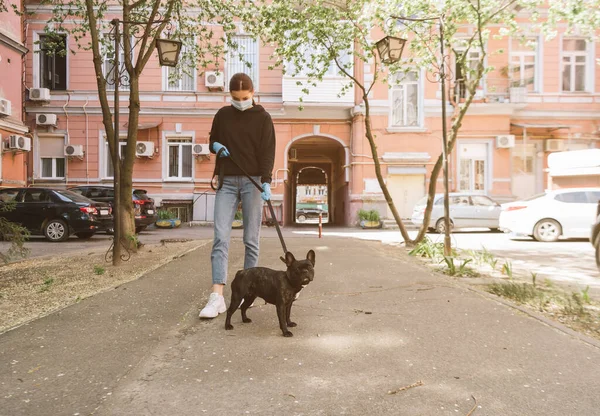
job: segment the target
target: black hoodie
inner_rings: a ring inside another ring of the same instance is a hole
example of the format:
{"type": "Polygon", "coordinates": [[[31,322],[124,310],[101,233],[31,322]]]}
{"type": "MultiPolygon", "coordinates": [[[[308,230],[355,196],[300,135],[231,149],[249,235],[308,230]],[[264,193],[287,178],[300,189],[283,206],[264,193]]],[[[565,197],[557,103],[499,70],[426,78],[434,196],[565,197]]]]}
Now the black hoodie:
{"type": "MultiPolygon", "coordinates": [[[[210,151],[214,153],[213,142],[219,142],[229,150],[232,159],[252,176],[261,176],[261,183],[271,183],[272,173],[274,163],[276,138],[272,118],[261,105],[255,105],[245,111],[241,111],[232,106],[222,107],[215,115],[210,133],[210,151]]],[[[243,175],[240,169],[232,163],[229,158],[222,158],[217,162],[223,164],[224,173],[226,176],[243,175]]]]}

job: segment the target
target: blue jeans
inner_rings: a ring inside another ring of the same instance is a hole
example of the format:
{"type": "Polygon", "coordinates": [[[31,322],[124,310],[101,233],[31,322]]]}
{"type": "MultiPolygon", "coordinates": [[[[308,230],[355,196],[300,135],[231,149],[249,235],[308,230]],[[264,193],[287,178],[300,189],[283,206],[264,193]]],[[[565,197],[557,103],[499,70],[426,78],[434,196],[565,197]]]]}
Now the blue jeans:
{"type": "MultiPolygon", "coordinates": [[[[228,252],[232,225],[239,202],[242,201],[243,225],[243,240],[245,247],[244,269],[258,266],[259,248],[259,239],[262,220],[263,203],[260,192],[246,176],[224,176],[223,187],[216,194],[214,213],[214,238],[211,259],[213,284],[226,284],[228,271],[228,252]]],[[[260,183],[260,177],[253,177],[253,179],[260,183]]]]}

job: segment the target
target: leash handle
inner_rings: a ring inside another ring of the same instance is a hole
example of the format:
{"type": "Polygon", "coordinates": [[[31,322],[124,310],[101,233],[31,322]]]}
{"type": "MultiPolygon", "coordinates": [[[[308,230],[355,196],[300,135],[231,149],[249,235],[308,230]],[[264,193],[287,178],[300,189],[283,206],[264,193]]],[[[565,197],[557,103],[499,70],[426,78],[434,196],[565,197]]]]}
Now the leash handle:
{"type": "MultiPolygon", "coordinates": [[[[215,192],[221,189],[223,185],[224,171],[224,166],[220,163],[220,155],[226,149],[222,148],[217,152],[217,159],[213,176],[211,183],[211,187],[215,192]],[[215,176],[218,176],[218,182],[215,188],[214,181],[215,176]]],[[[284,252],[284,257],[288,251],[277,219],[270,199],[266,201],[270,212],[271,218],[275,225],[278,236],[284,252]]],[[[251,177],[231,156],[230,153],[229,158],[234,165],[246,176],[261,193],[263,192],[262,186],[251,177]]]]}

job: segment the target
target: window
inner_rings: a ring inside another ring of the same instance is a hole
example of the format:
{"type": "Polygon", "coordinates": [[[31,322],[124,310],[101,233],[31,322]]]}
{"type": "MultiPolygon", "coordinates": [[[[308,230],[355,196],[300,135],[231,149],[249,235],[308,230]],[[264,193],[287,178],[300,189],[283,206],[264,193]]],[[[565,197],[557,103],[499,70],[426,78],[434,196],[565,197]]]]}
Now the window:
{"type": "Polygon", "coordinates": [[[534,37],[526,38],[524,42],[520,39],[513,39],[511,47],[510,68],[510,87],[525,87],[530,92],[539,91],[537,72],[537,68],[538,40],[534,37]]]}
{"type": "MultiPolygon", "coordinates": [[[[476,76],[477,67],[481,57],[481,50],[471,47],[468,53],[465,64],[466,68],[464,68],[458,64],[459,61],[466,51],[464,47],[456,47],[457,55],[455,58],[455,77],[456,81],[455,92],[457,99],[467,99],[467,91],[469,87],[470,80],[476,76]]],[[[483,78],[479,84],[478,89],[483,87],[483,78]]]]}
{"type": "Polygon", "coordinates": [[[179,64],[175,67],[163,67],[164,90],[169,91],[196,91],[196,66],[188,54],[187,48],[182,47],[179,64]]]}
{"type": "Polygon", "coordinates": [[[588,197],[588,201],[591,203],[597,204],[600,200],[600,191],[591,191],[587,192],[588,197]]]}
{"type": "Polygon", "coordinates": [[[496,206],[497,204],[489,198],[484,196],[472,196],[471,199],[473,203],[473,205],[478,206],[484,206],[488,207],[492,206],[496,206]]]}
{"type": "Polygon", "coordinates": [[[15,201],[16,198],[20,190],[16,189],[7,189],[9,190],[4,190],[0,191],[0,202],[8,202],[15,201]]]}
{"type": "Polygon", "coordinates": [[[64,179],[65,177],[64,137],[39,137],[40,178],[45,179],[64,179]]]}
{"type": "Polygon", "coordinates": [[[51,90],[67,90],[67,39],[66,35],[39,35],[39,72],[40,76],[39,86],[42,88],[47,88],[51,90]]]}
{"type": "Polygon", "coordinates": [[[481,143],[460,144],[458,168],[459,172],[459,191],[466,192],[481,193],[485,193],[488,182],[488,159],[488,144],[481,143]]]}
{"type": "Polygon", "coordinates": [[[232,36],[232,42],[237,45],[237,47],[229,51],[227,58],[227,69],[226,74],[229,78],[236,73],[246,73],[253,81],[255,90],[258,90],[259,70],[259,63],[258,44],[257,40],[245,35],[232,36]]]}
{"type": "Polygon", "coordinates": [[[450,197],[450,205],[457,206],[469,206],[471,205],[468,196],[453,196],[455,197],[450,197]]]}
{"type": "Polygon", "coordinates": [[[51,202],[51,197],[48,191],[44,190],[37,190],[28,190],[24,193],[23,198],[23,202],[27,203],[44,202],[51,202]]]}
{"type": "MultiPolygon", "coordinates": [[[[111,154],[110,153],[110,149],[107,142],[105,140],[105,178],[114,178],[114,171],[111,154]]],[[[119,156],[122,157],[125,148],[127,144],[125,141],[119,141],[119,156]]]]}
{"type": "MultiPolygon", "coordinates": [[[[104,51],[103,72],[107,82],[106,86],[107,90],[114,90],[115,79],[114,62],[114,40],[111,39],[109,35],[105,35],[104,51]]],[[[126,70],[125,63],[125,55],[123,42],[122,41],[119,50],[119,73],[121,76],[119,81],[120,83],[120,90],[129,90],[129,75],[126,70]]],[[[131,46],[132,44],[131,56],[132,62],[134,58],[134,53],[133,49],[135,44],[133,36],[131,38],[131,46]]]]}
{"type": "Polygon", "coordinates": [[[587,87],[586,83],[588,62],[587,42],[583,39],[563,39],[562,78],[562,92],[583,92],[587,91],[587,87]]]}
{"type": "Polygon", "coordinates": [[[588,203],[588,200],[585,192],[568,192],[570,193],[565,193],[559,194],[555,196],[555,200],[566,203],[588,203]]]}
{"type": "Polygon", "coordinates": [[[419,92],[419,81],[417,72],[411,71],[412,72],[397,74],[393,79],[394,83],[391,89],[391,97],[392,101],[390,127],[412,127],[420,125],[419,92]]]}
{"type": "Polygon", "coordinates": [[[193,174],[192,169],[193,165],[192,148],[192,142],[191,138],[186,139],[174,138],[168,138],[168,178],[173,179],[191,179],[193,174]]]}

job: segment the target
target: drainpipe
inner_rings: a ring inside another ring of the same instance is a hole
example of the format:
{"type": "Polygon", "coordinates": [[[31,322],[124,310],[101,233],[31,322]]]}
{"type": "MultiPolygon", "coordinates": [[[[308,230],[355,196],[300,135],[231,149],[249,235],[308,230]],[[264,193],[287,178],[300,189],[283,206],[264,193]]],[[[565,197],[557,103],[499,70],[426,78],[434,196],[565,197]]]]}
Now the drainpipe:
{"type": "Polygon", "coordinates": [[[86,155],[85,153],[86,163],[86,184],[89,184],[89,131],[88,124],[89,126],[88,120],[89,122],[88,114],[86,110],[86,107],[89,103],[89,99],[90,98],[86,97],[86,101],[84,105],[83,106],[83,111],[85,115],[85,149],[86,155]]]}
{"type": "MultiPolygon", "coordinates": [[[[66,118],[67,143],[71,143],[70,142],[69,117],[66,109],[70,102],[70,94],[68,91],[67,93],[68,98],[67,101],[62,108],[66,118]]],[[[67,185],[68,181],[68,165],[69,164],[65,163],[65,185],[67,185]]]]}

